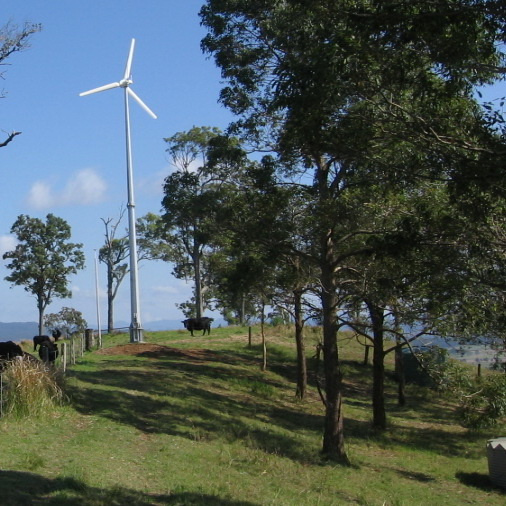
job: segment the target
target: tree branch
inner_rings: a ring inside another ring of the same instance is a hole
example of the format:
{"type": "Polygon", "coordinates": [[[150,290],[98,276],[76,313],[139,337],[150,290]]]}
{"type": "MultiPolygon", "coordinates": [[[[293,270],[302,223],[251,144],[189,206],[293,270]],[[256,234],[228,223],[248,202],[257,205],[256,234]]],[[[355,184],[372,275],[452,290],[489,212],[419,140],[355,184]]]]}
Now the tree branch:
{"type": "Polygon", "coordinates": [[[9,134],[6,140],[2,143],[0,143],[0,147],[4,147],[12,141],[14,137],[22,133],[20,132],[13,132],[9,134]]]}

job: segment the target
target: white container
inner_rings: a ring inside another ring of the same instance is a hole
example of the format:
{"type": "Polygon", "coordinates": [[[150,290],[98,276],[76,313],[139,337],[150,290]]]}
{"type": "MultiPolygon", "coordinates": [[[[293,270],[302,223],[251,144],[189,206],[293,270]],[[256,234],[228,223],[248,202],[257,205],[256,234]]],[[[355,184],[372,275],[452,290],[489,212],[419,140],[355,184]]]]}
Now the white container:
{"type": "Polygon", "coordinates": [[[489,476],[492,483],[503,488],[506,488],[506,437],[501,438],[492,439],[487,442],[487,452],[489,472],[489,476]]]}

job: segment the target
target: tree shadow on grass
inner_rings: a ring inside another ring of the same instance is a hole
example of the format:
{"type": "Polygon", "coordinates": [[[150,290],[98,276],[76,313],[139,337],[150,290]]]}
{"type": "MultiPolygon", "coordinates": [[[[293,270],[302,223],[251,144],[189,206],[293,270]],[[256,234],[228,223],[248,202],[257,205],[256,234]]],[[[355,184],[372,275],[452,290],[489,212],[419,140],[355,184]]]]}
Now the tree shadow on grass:
{"type": "MultiPolygon", "coordinates": [[[[297,431],[306,430],[319,434],[321,430],[321,417],[303,412],[295,406],[285,405],[263,394],[255,395],[248,391],[248,381],[228,390],[222,378],[234,378],[238,373],[217,363],[192,363],[168,357],[162,357],[147,363],[124,360],[104,363],[106,369],[88,370],[73,369],[72,376],[81,382],[79,387],[70,388],[72,402],[76,409],[83,413],[103,416],[117,422],[131,425],[144,432],[161,433],[184,437],[196,441],[220,439],[228,441],[240,440],[250,447],[305,462],[311,459],[315,452],[300,443],[297,431]]],[[[256,374],[241,371],[241,381],[250,378],[253,387],[258,383],[256,374]]]]}
{"type": "MultiPolygon", "coordinates": [[[[200,350],[176,350],[168,348],[162,353],[142,353],[141,357],[108,357],[93,370],[73,369],[70,374],[81,382],[78,388],[71,388],[73,403],[78,411],[88,414],[93,413],[122,423],[131,425],[144,432],[161,433],[180,436],[197,441],[221,439],[228,441],[241,440],[245,445],[305,463],[314,462],[317,449],[300,442],[304,434],[311,434],[317,438],[321,434],[323,421],[322,414],[307,413],[294,402],[281,401],[277,388],[281,386],[286,393],[286,384],[274,375],[270,376],[243,366],[248,357],[241,357],[235,363],[232,355],[200,350]],[[270,398],[270,391],[255,393],[250,387],[271,386],[275,396],[270,398]]],[[[417,424],[409,425],[391,418],[391,428],[386,432],[379,432],[373,429],[370,422],[346,418],[345,433],[355,438],[372,440],[384,447],[413,447],[455,457],[469,456],[469,440],[478,442],[482,435],[446,431],[441,428],[442,416],[437,407],[428,403],[422,407],[412,408],[411,416],[418,421],[427,420],[427,426],[422,428],[417,424]]],[[[360,401],[365,402],[364,392],[356,392],[360,401]]],[[[392,398],[388,409],[394,407],[392,398]]]]}
{"type": "Polygon", "coordinates": [[[413,450],[428,451],[448,457],[475,459],[482,459],[485,439],[482,433],[465,431],[459,432],[447,431],[437,426],[433,427],[409,426],[390,421],[389,427],[384,431],[374,428],[370,420],[358,420],[346,417],[345,424],[346,435],[354,438],[373,442],[383,448],[404,448],[408,447],[413,450]]]}
{"type": "Polygon", "coordinates": [[[92,487],[77,479],[65,477],[49,478],[33,473],[0,470],[0,505],[5,506],[21,506],[34,504],[52,506],[74,506],[124,504],[135,506],[168,505],[255,506],[256,503],[244,501],[234,501],[212,495],[195,492],[179,492],[167,495],[151,494],[120,487],[106,488],[92,487]]]}

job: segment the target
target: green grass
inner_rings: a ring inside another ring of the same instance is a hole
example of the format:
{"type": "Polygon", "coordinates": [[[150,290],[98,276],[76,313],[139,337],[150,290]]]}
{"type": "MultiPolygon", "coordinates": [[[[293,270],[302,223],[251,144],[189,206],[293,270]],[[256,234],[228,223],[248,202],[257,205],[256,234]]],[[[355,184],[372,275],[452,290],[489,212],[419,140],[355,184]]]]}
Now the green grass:
{"type": "MultiPolygon", "coordinates": [[[[385,434],[372,431],[370,402],[371,368],[363,365],[363,349],[343,334],[339,344],[346,377],[345,420],[346,446],[353,465],[347,468],[326,462],[320,456],[323,409],[314,385],[310,385],[307,399],[299,402],[294,395],[294,343],[287,330],[268,332],[268,371],[260,372],[261,350],[258,331],[249,349],[247,328],[213,329],[210,337],[191,336],[185,331],[148,333],[146,341],[170,347],[167,353],[150,353],[140,356],[89,353],[67,373],[67,392],[71,400],[68,406],[52,410],[41,425],[32,419],[15,420],[7,416],[0,420],[0,502],[2,506],[30,504],[59,505],[162,505],[166,504],[247,505],[419,505],[504,504],[505,494],[489,484],[485,448],[486,439],[505,434],[504,423],[492,431],[469,432],[456,425],[452,403],[421,388],[408,388],[408,405],[401,409],[396,406],[395,384],[388,382],[386,388],[389,429],[385,434]]],[[[106,346],[128,343],[127,335],[105,337],[106,346]]],[[[318,332],[308,332],[308,356],[312,355],[318,332]]]]}

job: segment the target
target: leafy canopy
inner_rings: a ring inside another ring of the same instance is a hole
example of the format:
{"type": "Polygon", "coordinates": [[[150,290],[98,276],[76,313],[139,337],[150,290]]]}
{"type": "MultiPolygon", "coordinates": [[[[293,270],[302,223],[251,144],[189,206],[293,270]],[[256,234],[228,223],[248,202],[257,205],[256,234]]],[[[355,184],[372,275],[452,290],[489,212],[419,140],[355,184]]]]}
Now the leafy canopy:
{"type": "Polygon", "coordinates": [[[26,291],[36,296],[39,309],[44,309],[52,300],[54,296],[63,298],[70,297],[71,293],[68,287],[68,276],[75,273],[84,267],[84,255],[82,251],[82,244],[68,242],[71,236],[71,229],[65,220],[48,213],[45,222],[37,218],[32,218],[26,215],[20,215],[11,228],[11,233],[16,236],[18,243],[14,250],[4,253],[3,258],[11,261],[6,266],[12,271],[5,279],[15,285],[22,285],[26,291]]]}

